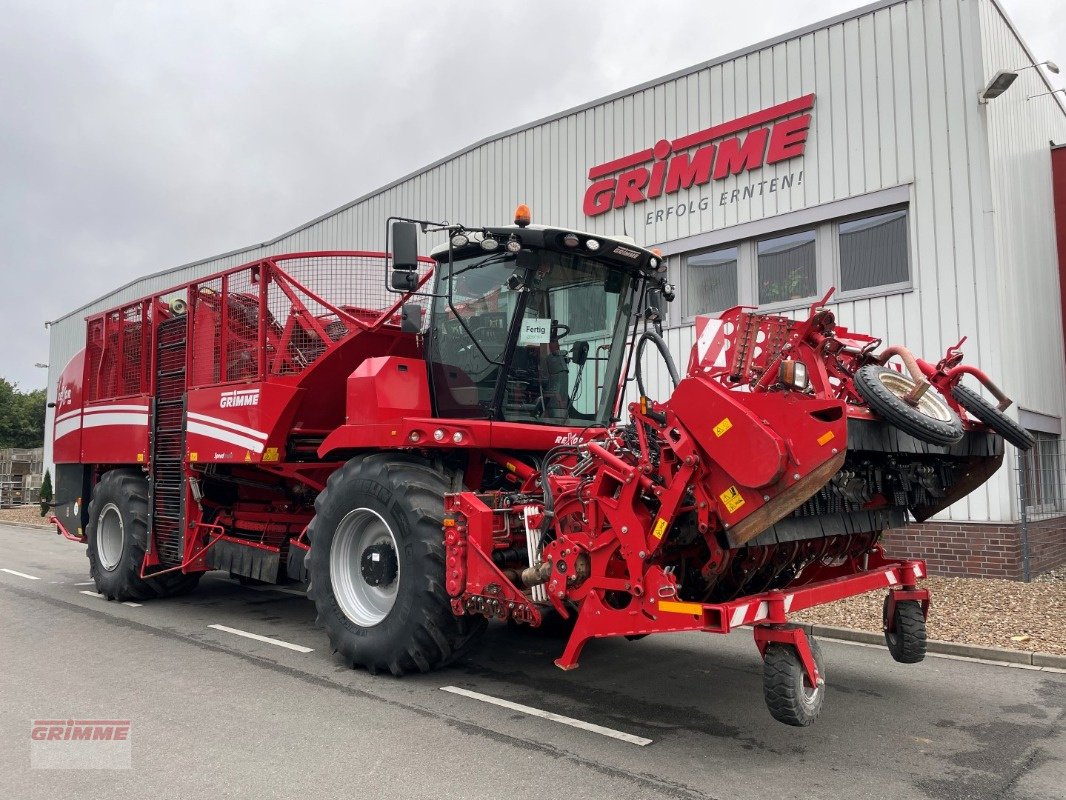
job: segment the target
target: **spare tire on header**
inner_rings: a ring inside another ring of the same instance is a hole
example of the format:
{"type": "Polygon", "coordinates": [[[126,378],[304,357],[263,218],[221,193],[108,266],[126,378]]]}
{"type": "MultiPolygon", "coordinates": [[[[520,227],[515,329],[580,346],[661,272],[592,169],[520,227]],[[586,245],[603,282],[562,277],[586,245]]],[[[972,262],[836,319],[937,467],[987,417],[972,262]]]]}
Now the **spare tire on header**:
{"type": "Polygon", "coordinates": [[[918,385],[910,377],[888,367],[872,364],[860,368],[853,377],[856,389],[872,410],[876,412],[892,425],[914,437],[932,444],[946,446],[954,444],[962,438],[963,432],[962,422],[943,397],[933,388],[929,388],[914,407],[903,399],[918,385]]]}
{"type": "Polygon", "coordinates": [[[968,412],[991,428],[1008,442],[1023,451],[1030,450],[1035,444],[1035,437],[1019,424],[995,407],[986,401],[976,392],[961,384],[957,384],[952,391],[952,397],[968,412]]]}

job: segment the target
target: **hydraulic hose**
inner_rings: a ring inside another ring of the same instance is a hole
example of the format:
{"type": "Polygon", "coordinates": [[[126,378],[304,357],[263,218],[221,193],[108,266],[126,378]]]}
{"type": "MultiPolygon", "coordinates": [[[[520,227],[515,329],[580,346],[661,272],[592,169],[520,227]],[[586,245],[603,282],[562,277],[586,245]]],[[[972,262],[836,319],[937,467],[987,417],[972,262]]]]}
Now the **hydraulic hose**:
{"type": "Polygon", "coordinates": [[[642,357],[645,345],[649,340],[654,343],[666,365],[674,388],[679,384],[680,378],[677,369],[667,345],[661,336],[650,330],[645,330],[638,341],[635,356],[635,376],[639,393],[642,398],[647,396],[643,380],[642,367],[642,357]]]}

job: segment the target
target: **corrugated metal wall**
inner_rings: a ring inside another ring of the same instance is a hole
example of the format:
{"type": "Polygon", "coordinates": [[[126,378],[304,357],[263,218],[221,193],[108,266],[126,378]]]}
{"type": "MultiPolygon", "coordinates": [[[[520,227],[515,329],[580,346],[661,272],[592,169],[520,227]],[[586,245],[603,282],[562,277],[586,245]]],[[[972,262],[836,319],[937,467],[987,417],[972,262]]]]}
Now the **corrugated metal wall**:
{"type": "MultiPolygon", "coordinates": [[[[82,344],[84,314],[268,253],[337,248],[381,249],[386,218],[392,214],[484,224],[506,223],[516,202],[530,203],[536,220],[604,233],[625,231],[644,244],[660,243],[897,186],[909,186],[912,291],[838,304],[841,323],[909,346],[933,359],[965,334],[972,338],[967,353],[1036,411],[1062,416],[1061,339],[1053,372],[1030,392],[1031,375],[1006,366],[1019,360],[1018,340],[1008,334],[1025,315],[1002,311],[987,277],[997,269],[992,256],[1024,274],[1053,270],[1054,256],[1028,246],[1024,261],[1014,257],[1022,235],[1003,234],[997,217],[994,251],[988,218],[994,190],[1002,208],[1027,191],[1025,182],[990,175],[984,116],[991,113],[994,147],[1010,145],[1007,106],[978,106],[975,94],[1016,45],[990,0],[912,0],[878,3],[825,26],[782,39],[478,145],[264,246],[147,279],[52,326],[51,379],[82,344]],[[642,148],[812,92],[817,97],[805,156],[765,169],[588,219],[580,210],[588,168],[642,148]],[[790,188],[732,203],[719,204],[722,191],[800,171],[804,177],[790,188]],[[646,224],[648,212],[702,197],[701,190],[710,200],[708,211],[646,224]]],[[[1007,475],[951,510],[952,519],[1010,519],[1010,492],[1007,475]]],[[[678,325],[668,331],[669,344],[683,368],[693,339],[691,327],[678,325]]],[[[1050,115],[1025,121],[1025,138],[1046,143],[1055,124],[1050,115]]],[[[1051,211],[1033,206],[1018,229],[1051,229],[1051,211]]],[[[668,394],[664,370],[652,369],[652,384],[668,394]]],[[[1059,295],[1015,298],[1018,309],[1059,295]]],[[[1025,169],[1039,169],[1032,152],[1025,169]]]]}

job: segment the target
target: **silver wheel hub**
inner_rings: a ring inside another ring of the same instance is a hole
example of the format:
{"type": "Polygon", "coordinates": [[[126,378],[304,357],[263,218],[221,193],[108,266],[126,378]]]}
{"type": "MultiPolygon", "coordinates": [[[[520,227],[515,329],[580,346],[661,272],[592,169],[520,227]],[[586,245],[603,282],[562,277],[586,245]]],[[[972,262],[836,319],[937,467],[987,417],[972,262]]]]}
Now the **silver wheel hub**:
{"type": "MultiPolygon", "coordinates": [[[[924,415],[941,422],[950,423],[952,419],[952,413],[949,407],[940,398],[934,389],[929,389],[918,401],[916,409],[924,415]]],[[[877,377],[885,388],[898,397],[904,398],[913,391],[916,385],[910,378],[899,373],[888,370],[880,373],[877,377]]]]}
{"type": "Polygon", "coordinates": [[[341,610],[350,621],[362,627],[374,627],[386,618],[395,604],[401,573],[396,539],[388,523],[376,512],[367,508],[358,508],[349,512],[338,525],[330,550],[330,579],[334,596],[341,610]]]}
{"type": "Polygon", "coordinates": [[[114,571],[121,561],[125,537],[122,516],[117,506],[113,503],[108,503],[102,508],[97,524],[96,547],[98,559],[102,568],[107,571],[114,571]]]}

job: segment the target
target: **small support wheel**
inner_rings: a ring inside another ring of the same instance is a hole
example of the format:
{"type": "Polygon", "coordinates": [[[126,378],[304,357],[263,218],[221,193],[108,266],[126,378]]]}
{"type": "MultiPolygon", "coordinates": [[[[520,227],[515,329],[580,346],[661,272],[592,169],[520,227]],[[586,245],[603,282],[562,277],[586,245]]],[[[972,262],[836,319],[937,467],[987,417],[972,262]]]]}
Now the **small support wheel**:
{"type": "Polygon", "coordinates": [[[886,596],[883,607],[883,618],[886,643],[892,658],[899,663],[911,664],[923,661],[926,655],[927,643],[927,633],[926,622],[921,603],[915,600],[902,600],[896,601],[893,615],[894,619],[890,621],[888,617],[889,611],[889,597],[886,596]]]}
{"type": "Polygon", "coordinates": [[[818,643],[812,638],[807,639],[820,678],[818,686],[811,686],[796,647],[785,642],[772,642],[766,645],[763,664],[763,677],[764,699],[772,717],[785,724],[800,727],[808,726],[816,719],[822,707],[824,696],[824,663],[818,643]]]}

